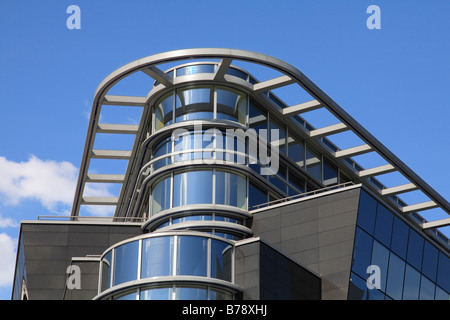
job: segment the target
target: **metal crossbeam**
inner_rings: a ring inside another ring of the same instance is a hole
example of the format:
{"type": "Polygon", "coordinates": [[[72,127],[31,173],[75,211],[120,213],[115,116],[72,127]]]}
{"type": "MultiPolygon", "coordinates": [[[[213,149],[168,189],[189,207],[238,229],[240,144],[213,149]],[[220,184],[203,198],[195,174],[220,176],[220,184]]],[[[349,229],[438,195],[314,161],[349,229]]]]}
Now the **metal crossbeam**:
{"type": "Polygon", "coordinates": [[[318,109],[322,107],[321,103],[316,100],[312,100],[312,101],[307,102],[296,105],[282,109],[281,111],[284,116],[291,116],[306,112],[311,111],[318,109]]]}
{"type": "Polygon", "coordinates": [[[294,83],[293,79],[291,77],[287,76],[283,76],[261,82],[254,84],[254,92],[262,92],[267,91],[281,87],[290,84],[294,83]]]}
{"type": "Polygon", "coordinates": [[[125,134],[135,134],[138,132],[139,126],[137,125],[114,124],[109,124],[99,123],[97,129],[97,133],[104,133],[125,134]]]}

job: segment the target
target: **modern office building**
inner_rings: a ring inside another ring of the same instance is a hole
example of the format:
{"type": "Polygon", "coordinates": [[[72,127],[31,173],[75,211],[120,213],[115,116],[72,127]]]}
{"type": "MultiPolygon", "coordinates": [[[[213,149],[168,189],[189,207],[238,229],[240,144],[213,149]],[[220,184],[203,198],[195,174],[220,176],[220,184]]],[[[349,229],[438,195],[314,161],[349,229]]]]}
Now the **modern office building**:
{"type": "Polygon", "coordinates": [[[450,260],[449,241],[439,229],[450,224],[449,217],[427,222],[420,213],[426,209],[450,215],[449,203],[401,161],[295,67],[272,57],[246,51],[226,49],[187,49],[157,54],[126,64],[105,78],[96,90],[71,217],[40,217],[35,221],[22,221],[12,299],[130,299],[135,300],[214,299],[313,299],[318,300],[345,299],[450,299],[450,260]],[[113,217],[95,217],[84,212],[93,206],[114,208],[113,217]],[[112,198],[89,193],[102,183],[118,191],[112,198]],[[409,194],[419,201],[408,203],[404,198],[409,194]],[[139,115],[134,124],[128,114],[139,115]],[[115,118],[111,114],[118,109],[120,114],[115,118]]]}

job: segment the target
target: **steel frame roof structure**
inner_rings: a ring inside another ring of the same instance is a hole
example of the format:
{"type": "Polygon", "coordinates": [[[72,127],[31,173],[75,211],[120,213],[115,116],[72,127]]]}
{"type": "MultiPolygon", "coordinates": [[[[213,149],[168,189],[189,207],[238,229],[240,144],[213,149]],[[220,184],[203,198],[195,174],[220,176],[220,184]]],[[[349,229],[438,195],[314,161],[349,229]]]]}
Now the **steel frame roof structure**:
{"type": "MultiPolygon", "coordinates": [[[[138,156],[137,143],[144,137],[143,120],[150,115],[150,101],[153,94],[183,82],[202,81],[212,81],[218,84],[236,83],[244,87],[254,95],[258,95],[267,101],[267,92],[290,85],[295,85],[312,97],[310,101],[301,101],[297,104],[284,106],[271,102],[273,111],[281,118],[287,119],[313,110],[322,109],[326,110],[338,119],[338,123],[320,128],[308,127],[298,129],[301,133],[350,172],[352,179],[362,182],[381,197],[401,214],[406,216],[437,207],[450,216],[450,206],[448,201],[437,192],[363,127],[334,101],[301,72],[290,64],[266,55],[242,50],[213,48],[199,48],[172,51],[153,55],[132,62],[118,69],[106,77],[100,84],[96,90],[75,194],[71,216],[76,219],[82,205],[109,205],[116,206],[115,216],[124,216],[120,211],[128,200],[131,188],[127,184],[128,178],[135,173],[130,163],[138,156]],[[131,96],[111,95],[107,94],[117,83],[135,73],[143,73],[156,81],[155,85],[147,96],[131,96]],[[216,60],[217,67],[214,73],[206,73],[177,77],[172,77],[165,73],[159,66],[164,64],[181,61],[204,60],[216,60]],[[103,109],[113,105],[118,106],[141,107],[143,111],[139,125],[100,123],[100,115],[103,109]],[[225,73],[232,64],[238,61],[253,64],[281,75],[264,81],[252,83],[225,73]],[[137,136],[132,150],[102,150],[94,149],[95,138],[98,133],[111,133],[137,136]],[[127,172],[123,174],[94,174],[89,171],[91,159],[119,159],[128,160],[127,172]],[[115,183],[122,184],[119,197],[87,197],[83,195],[86,183],[115,183]],[[346,149],[332,149],[324,141],[326,137],[343,132],[351,132],[365,143],[346,149]],[[348,159],[365,153],[376,153],[385,161],[383,165],[371,168],[362,168],[358,166],[349,166],[348,159]],[[374,184],[372,178],[396,171],[409,182],[389,187],[374,184]],[[423,202],[407,204],[400,200],[396,195],[417,190],[423,193],[428,200],[423,202]]],[[[430,222],[419,221],[417,225],[422,230],[435,229],[450,225],[450,217],[430,222]]]]}

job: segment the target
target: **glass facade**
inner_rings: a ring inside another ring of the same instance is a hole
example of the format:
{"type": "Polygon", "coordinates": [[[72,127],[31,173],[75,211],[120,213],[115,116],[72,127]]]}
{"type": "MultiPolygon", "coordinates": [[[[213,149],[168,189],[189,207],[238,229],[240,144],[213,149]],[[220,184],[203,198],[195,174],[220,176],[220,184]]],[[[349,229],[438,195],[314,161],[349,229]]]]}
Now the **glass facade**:
{"type": "Polygon", "coordinates": [[[352,264],[348,299],[379,300],[450,300],[450,259],[446,254],[439,250],[430,242],[366,192],[362,189],[360,198],[352,264]],[[369,269],[370,265],[378,267],[379,283],[374,289],[371,285],[374,273],[369,269]]]}
{"type": "MultiPolygon", "coordinates": [[[[137,299],[136,294],[139,290],[141,299],[162,299],[163,297],[192,299],[223,298],[231,298],[234,293],[233,289],[215,288],[213,284],[208,285],[191,283],[188,287],[176,284],[179,276],[202,277],[205,281],[196,282],[202,283],[209,279],[216,279],[232,284],[233,263],[234,259],[234,248],[233,243],[203,234],[174,234],[172,235],[148,235],[119,245],[106,252],[103,256],[101,266],[101,292],[119,285],[124,285],[120,290],[120,294],[113,294],[119,299],[137,299]],[[167,287],[167,279],[159,285],[157,281],[162,277],[170,277],[171,286],[167,287]],[[136,287],[135,281],[141,281],[138,291],[136,287]],[[132,293],[124,294],[131,289],[132,293]],[[144,289],[151,285],[152,289],[144,289]]],[[[227,286],[222,282],[221,287],[227,286]]]]}

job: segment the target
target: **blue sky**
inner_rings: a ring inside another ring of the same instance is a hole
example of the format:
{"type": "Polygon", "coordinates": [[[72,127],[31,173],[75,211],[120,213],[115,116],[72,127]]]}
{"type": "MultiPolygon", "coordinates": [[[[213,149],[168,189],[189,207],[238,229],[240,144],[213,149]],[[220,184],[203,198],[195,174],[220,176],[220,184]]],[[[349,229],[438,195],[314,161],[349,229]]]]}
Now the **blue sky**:
{"type": "Polygon", "coordinates": [[[448,161],[450,157],[450,132],[448,124],[450,116],[450,37],[449,0],[420,1],[355,0],[239,1],[166,1],[132,0],[127,1],[49,0],[30,1],[20,0],[0,0],[0,254],[4,258],[0,263],[0,299],[9,299],[20,220],[35,220],[38,215],[67,213],[70,209],[87,130],[88,118],[95,89],[105,76],[124,64],[149,55],[177,49],[204,47],[234,48],[258,52],[279,58],[298,68],[404,162],[448,200],[450,196],[448,161]],[[369,30],[366,25],[368,5],[377,4],[381,10],[381,30],[369,30]],[[71,5],[78,5],[81,11],[81,30],[69,30],[65,24],[70,15],[65,10],[71,5]]]}

